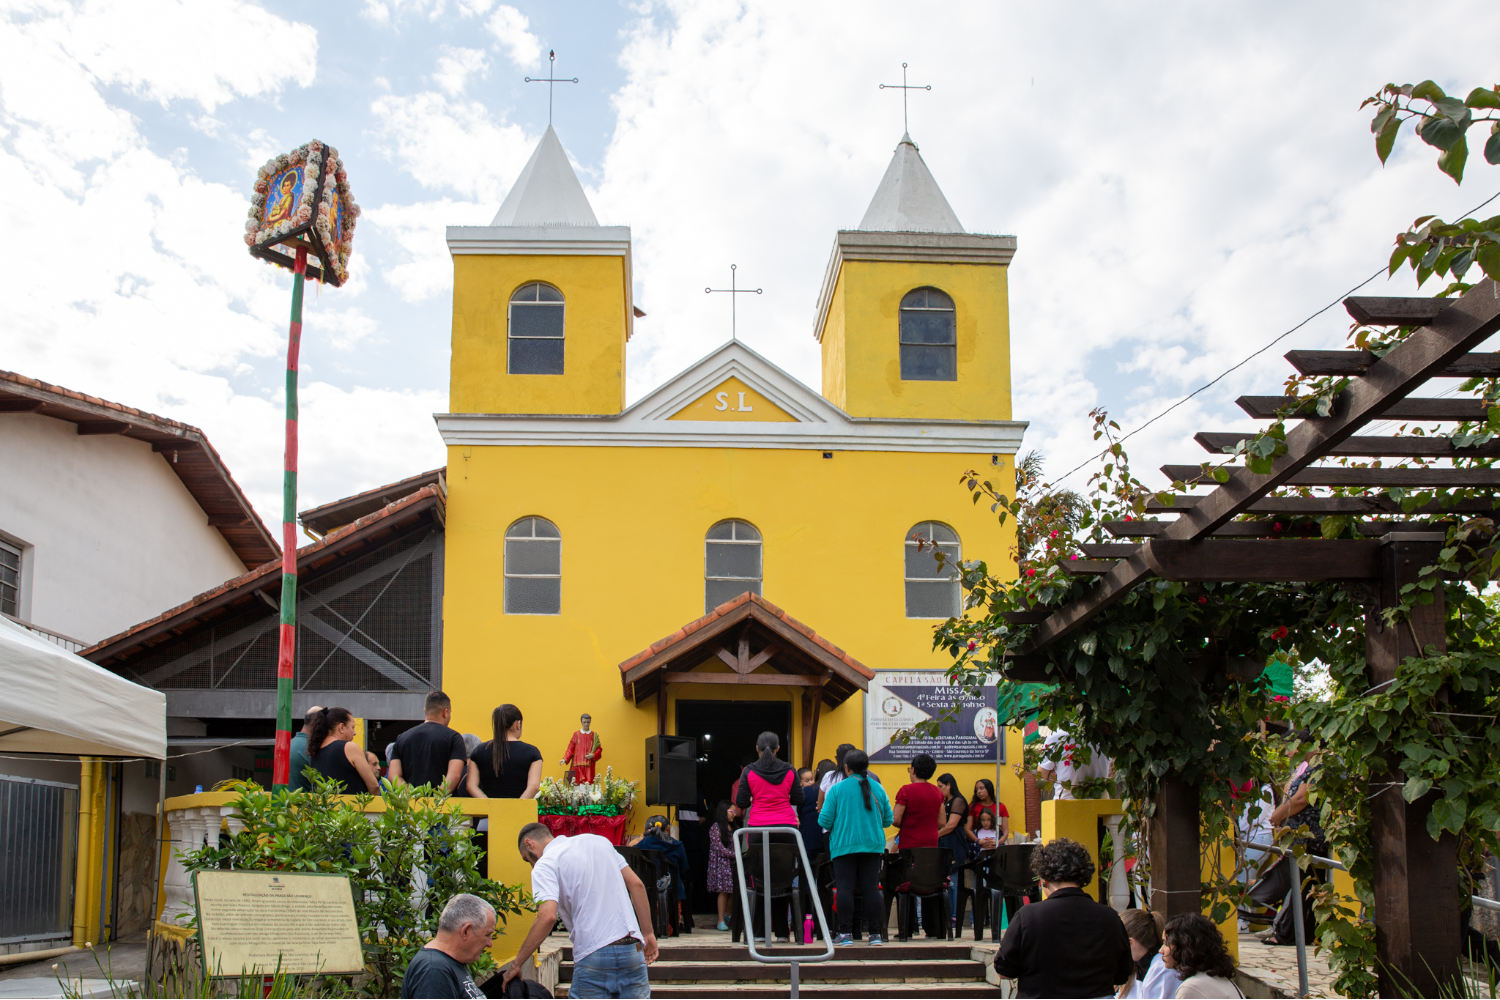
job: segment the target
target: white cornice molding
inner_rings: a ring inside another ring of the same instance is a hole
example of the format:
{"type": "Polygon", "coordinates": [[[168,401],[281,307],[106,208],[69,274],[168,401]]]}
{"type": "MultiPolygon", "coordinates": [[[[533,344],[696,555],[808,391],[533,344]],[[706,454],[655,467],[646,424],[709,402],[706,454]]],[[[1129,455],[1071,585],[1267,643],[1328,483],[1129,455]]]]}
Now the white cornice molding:
{"type": "Polygon", "coordinates": [[[878,451],[922,453],[1013,454],[1019,449],[1027,423],[1018,421],[978,421],[860,418],[850,415],[738,340],[727,342],[618,415],[435,414],[435,421],[447,446],[573,446],[780,449],[831,451],[878,451]],[[672,416],[732,376],[793,417],[796,421],[673,421],[672,416]]]}
{"type": "Polygon", "coordinates": [[[821,342],[828,312],[843,260],[892,261],[906,262],[1009,265],[1017,247],[1016,236],[960,233],[876,232],[856,230],[840,230],[836,237],[819,294],[813,334],[816,341],[821,342]]]}
{"type": "Polygon", "coordinates": [[[448,226],[446,230],[446,240],[451,254],[580,255],[629,255],[631,247],[631,228],[624,226],[592,227],[570,226],[515,227],[496,226],[448,226]]]}
{"type": "Polygon", "coordinates": [[[561,446],[706,448],[988,454],[1016,454],[1027,423],[1016,421],[979,422],[872,420],[850,418],[843,428],[813,423],[626,420],[623,415],[612,417],[566,416],[518,416],[482,414],[435,414],[435,420],[446,446],[561,446]]]}

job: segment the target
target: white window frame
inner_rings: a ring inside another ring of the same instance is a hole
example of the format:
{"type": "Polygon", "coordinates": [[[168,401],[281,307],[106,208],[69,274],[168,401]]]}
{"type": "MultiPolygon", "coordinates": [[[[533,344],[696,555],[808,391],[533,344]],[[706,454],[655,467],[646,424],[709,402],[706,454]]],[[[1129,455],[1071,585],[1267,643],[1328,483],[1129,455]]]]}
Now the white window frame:
{"type": "Polygon", "coordinates": [[[950,382],[957,381],[957,339],[956,306],[951,295],[936,286],[924,285],[910,290],[903,297],[898,309],[898,371],[902,368],[900,355],[908,347],[916,348],[941,349],[951,352],[954,374],[949,378],[926,378],[918,376],[908,377],[903,370],[900,374],[901,381],[939,381],[950,382]],[[907,342],[904,320],[906,313],[944,313],[950,317],[951,342],[941,344],[922,341],[907,342]],[[917,292],[935,292],[947,300],[947,305],[942,307],[907,305],[907,301],[917,292]]]}
{"type": "Polygon", "coordinates": [[[751,583],[745,590],[762,595],[765,570],[763,535],[753,523],[742,519],[729,518],[716,522],[704,534],[704,584],[705,614],[713,610],[720,602],[711,602],[709,595],[711,583],[751,583]],[[709,553],[712,545],[730,545],[755,546],[758,556],[759,575],[754,577],[727,575],[715,575],[710,572],[709,553]],[[713,539],[708,536],[713,530],[725,525],[730,526],[731,537],[727,539],[713,539]],[[738,538],[738,532],[743,528],[754,534],[752,538],[738,538]]]}
{"type": "Polygon", "coordinates": [[[507,365],[506,374],[537,375],[561,375],[565,372],[566,338],[566,326],[565,299],[560,290],[548,282],[530,281],[518,287],[511,295],[507,303],[507,365]],[[519,340],[536,340],[555,341],[563,345],[564,357],[558,372],[517,372],[513,366],[512,345],[519,340]],[[559,311],[562,335],[555,337],[538,337],[516,334],[512,310],[517,303],[534,306],[555,306],[559,311]],[[557,302],[541,300],[539,292],[534,292],[532,298],[522,298],[523,293],[542,288],[549,289],[558,296],[557,302]]]}
{"type": "Polygon", "coordinates": [[[517,519],[507,528],[502,541],[502,613],[508,615],[535,616],[557,616],[561,614],[562,597],[561,592],[562,543],[561,534],[555,523],[538,515],[529,515],[517,519]],[[540,541],[556,543],[559,570],[556,574],[544,573],[516,573],[511,571],[505,548],[513,541],[540,541]],[[510,611],[507,605],[511,591],[511,580],[544,579],[558,581],[558,600],[557,609],[552,611],[510,611]],[[548,525],[555,534],[550,536],[536,534],[537,523],[548,525]],[[513,534],[523,524],[529,528],[531,533],[525,535],[513,534]]]}
{"type": "Polygon", "coordinates": [[[943,620],[960,615],[962,609],[962,593],[959,564],[962,558],[961,538],[952,526],[940,521],[928,520],[914,525],[907,533],[902,551],[903,593],[906,618],[921,620],[943,620]],[[928,584],[939,583],[951,583],[953,594],[952,611],[947,615],[937,616],[912,613],[911,588],[912,583],[928,584]],[[933,576],[911,576],[907,574],[907,553],[919,548],[918,538],[922,539],[920,554],[925,556],[931,548],[956,550],[940,570],[934,553],[931,558],[933,569],[933,576]],[[938,529],[947,532],[952,538],[938,538],[938,529]]]}
{"type": "Polygon", "coordinates": [[[14,557],[16,580],[13,586],[0,583],[0,612],[21,620],[26,620],[28,610],[26,600],[27,594],[26,581],[27,559],[26,546],[12,540],[5,536],[0,536],[0,550],[14,557]],[[5,590],[12,591],[13,606],[8,607],[3,603],[5,590]]]}

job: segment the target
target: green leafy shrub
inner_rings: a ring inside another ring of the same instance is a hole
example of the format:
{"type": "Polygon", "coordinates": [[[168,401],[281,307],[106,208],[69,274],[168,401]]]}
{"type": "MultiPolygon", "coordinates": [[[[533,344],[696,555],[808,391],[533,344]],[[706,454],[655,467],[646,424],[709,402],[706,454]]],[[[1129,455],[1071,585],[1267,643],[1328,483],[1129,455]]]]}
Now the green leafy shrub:
{"type": "MultiPolygon", "coordinates": [[[[245,826],[232,838],[187,854],[183,861],[190,872],[212,869],[335,873],[349,877],[367,972],[351,987],[362,996],[398,996],[402,977],[411,957],[435,934],[442,905],[456,893],[471,893],[493,904],[500,921],[531,906],[523,888],[500,884],[479,874],[484,857],[473,842],[474,832],[447,795],[429,786],[389,785],[383,791],[384,810],[366,811],[377,795],[339,796],[325,779],[314,774],[312,791],[266,790],[253,783],[238,783],[233,813],[245,826]],[[425,877],[425,892],[418,886],[425,877]]],[[[482,975],[491,963],[487,953],[470,967],[482,975]]]]}

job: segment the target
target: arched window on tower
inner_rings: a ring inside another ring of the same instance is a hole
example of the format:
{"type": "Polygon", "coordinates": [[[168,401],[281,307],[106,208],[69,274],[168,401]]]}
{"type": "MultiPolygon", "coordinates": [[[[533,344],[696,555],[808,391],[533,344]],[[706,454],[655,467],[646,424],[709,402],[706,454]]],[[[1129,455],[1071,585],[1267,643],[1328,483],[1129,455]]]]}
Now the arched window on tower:
{"type": "Polygon", "coordinates": [[[902,380],[956,380],[956,315],[953,300],[945,293],[933,287],[921,287],[908,292],[902,299],[899,312],[900,371],[902,380]]]}
{"type": "Polygon", "coordinates": [[[508,338],[508,374],[564,374],[564,298],[559,290],[550,285],[534,281],[519,288],[511,297],[509,305],[508,338]]]}
{"type": "Polygon", "coordinates": [[[536,614],[555,615],[560,613],[560,532],[554,524],[543,518],[533,516],[517,520],[506,530],[503,575],[503,606],[505,614],[536,614]]]}
{"type": "Polygon", "coordinates": [[[726,520],[713,525],[706,534],[705,545],[705,613],[747,591],[759,594],[762,590],[762,540],[759,531],[746,521],[726,520]]]}
{"type": "Polygon", "coordinates": [[[961,610],[958,562],[962,556],[959,538],[953,528],[938,522],[922,522],[912,527],[905,538],[904,563],[906,618],[947,618],[957,616],[961,610]],[[939,552],[943,558],[940,564],[938,557],[939,552]]]}

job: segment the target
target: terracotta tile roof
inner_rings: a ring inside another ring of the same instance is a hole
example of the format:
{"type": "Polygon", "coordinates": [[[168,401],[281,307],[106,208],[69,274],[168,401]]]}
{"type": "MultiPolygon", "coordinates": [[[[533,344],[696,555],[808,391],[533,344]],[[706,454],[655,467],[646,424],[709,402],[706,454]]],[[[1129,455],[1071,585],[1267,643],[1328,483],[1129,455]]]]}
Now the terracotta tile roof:
{"type": "Polygon", "coordinates": [[[191,425],[7,371],[0,371],[0,413],[30,413],[74,423],[79,435],[116,434],[145,442],[162,456],[246,568],[280,557],[280,548],[271,532],[266,528],[202,431],[191,425]]]}
{"type": "Polygon", "coordinates": [[[831,674],[830,686],[839,688],[843,698],[857,690],[864,690],[874,673],[857,660],[773,603],[758,594],[746,592],[724,603],[622,661],[619,666],[627,695],[634,694],[638,702],[660,682],[657,675],[674,665],[692,668],[701,662],[703,651],[715,638],[748,621],[759,625],[802,648],[798,672],[809,673],[814,663],[831,674]]]}
{"type": "Polygon", "coordinates": [[[445,468],[438,468],[304,510],[298,516],[304,527],[320,535],[349,523],[425,486],[442,483],[445,468]]]}
{"type": "MultiPolygon", "coordinates": [[[[241,601],[253,600],[257,591],[280,591],[281,561],[278,557],[197,596],[182,604],[79,652],[83,656],[102,666],[131,654],[143,647],[172,638],[195,627],[205,615],[241,601]]],[[[387,506],[298,549],[298,577],[346,555],[363,551],[366,546],[360,543],[373,541],[429,512],[441,524],[445,505],[443,495],[435,484],[422,488],[387,506]]]]}

